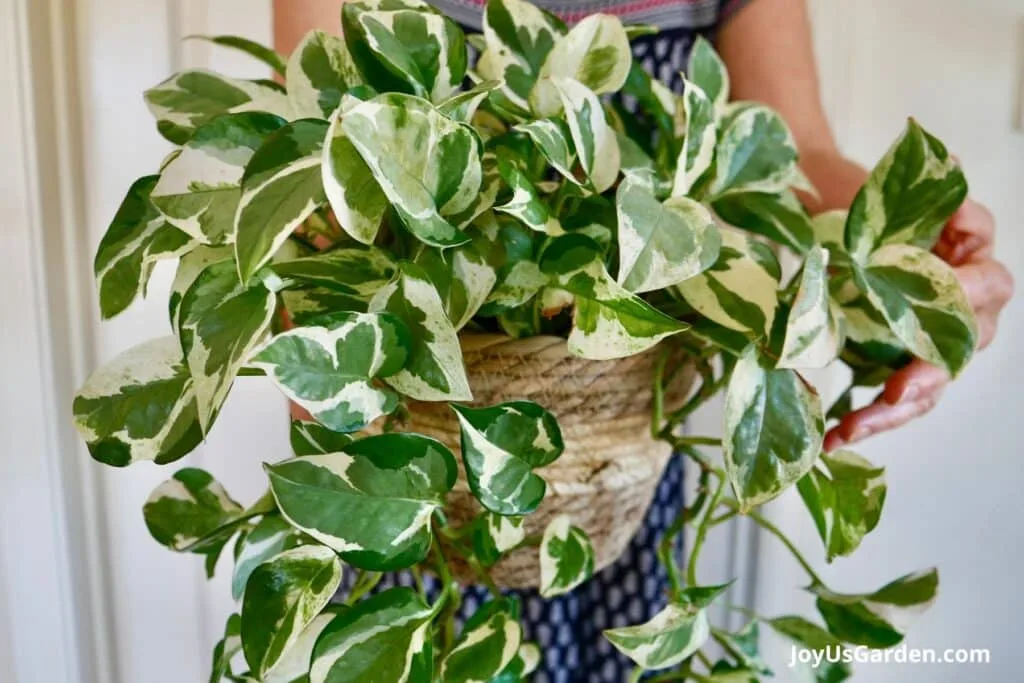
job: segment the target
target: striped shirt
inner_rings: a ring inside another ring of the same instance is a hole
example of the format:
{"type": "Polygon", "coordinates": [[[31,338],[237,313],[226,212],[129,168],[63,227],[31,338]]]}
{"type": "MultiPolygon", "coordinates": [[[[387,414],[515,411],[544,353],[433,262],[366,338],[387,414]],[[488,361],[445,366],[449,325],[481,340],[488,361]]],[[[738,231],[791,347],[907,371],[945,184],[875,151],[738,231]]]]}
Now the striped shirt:
{"type": "MultiPolygon", "coordinates": [[[[574,23],[591,14],[604,13],[619,17],[626,24],[652,24],[664,30],[684,29],[699,32],[711,31],[750,0],[533,0],[534,4],[558,16],[570,24],[574,23]]],[[[486,0],[427,0],[455,21],[469,28],[479,30],[486,0]]]]}

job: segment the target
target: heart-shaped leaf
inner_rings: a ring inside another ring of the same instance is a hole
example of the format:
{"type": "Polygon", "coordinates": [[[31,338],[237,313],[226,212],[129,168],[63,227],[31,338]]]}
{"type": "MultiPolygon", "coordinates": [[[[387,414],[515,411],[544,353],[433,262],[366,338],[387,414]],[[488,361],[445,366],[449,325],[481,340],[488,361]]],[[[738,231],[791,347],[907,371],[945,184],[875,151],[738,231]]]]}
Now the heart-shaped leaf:
{"type": "Polygon", "coordinates": [[[689,56],[687,75],[688,79],[700,88],[707,96],[714,105],[716,110],[723,111],[730,98],[730,83],[728,71],[724,63],[708,40],[700,35],[695,42],[689,56]]]}
{"type": "Polygon", "coordinates": [[[348,434],[333,431],[316,422],[297,420],[292,420],[290,434],[290,442],[295,456],[299,456],[333,453],[341,451],[353,441],[353,437],[348,434]]]}
{"type": "Polygon", "coordinates": [[[266,466],[274,496],[283,516],[296,527],[340,553],[343,559],[354,566],[375,571],[385,571],[410,566],[425,559],[431,542],[430,518],[442,505],[445,494],[454,486],[458,466],[452,455],[440,442],[415,434],[387,433],[353,442],[339,453],[301,457],[266,466]]]}
{"type": "MultiPolygon", "coordinates": [[[[682,148],[676,163],[676,169],[672,189],[672,196],[676,197],[689,195],[697,183],[710,168],[714,159],[717,139],[717,115],[714,103],[700,86],[689,80],[684,80],[684,90],[681,101],[685,123],[685,130],[682,148]]],[[[691,66],[694,58],[691,54],[691,66]]]]}
{"type": "Polygon", "coordinates": [[[549,598],[569,592],[591,577],[594,570],[594,551],[591,543],[585,532],[571,524],[570,518],[566,515],[560,515],[550,522],[544,531],[540,548],[540,593],[542,597],[549,598]]]}
{"type": "Polygon", "coordinates": [[[229,496],[223,486],[204,470],[193,468],[186,468],[179,471],[153,491],[143,507],[144,518],[151,535],[162,545],[176,551],[202,553],[224,540],[234,532],[234,524],[242,518],[243,508],[229,496]]]}
{"type": "Polygon", "coordinates": [[[716,150],[715,174],[709,192],[714,199],[733,192],[755,192],[775,194],[787,190],[793,183],[798,155],[795,142],[789,129],[779,114],[764,106],[752,105],[746,107],[725,122],[716,150]]]}
{"type": "Polygon", "coordinates": [[[232,596],[236,601],[242,598],[249,577],[258,566],[284,552],[301,544],[301,534],[279,515],[267,515],[240,540],[235,549],[235,563],[231,583],[232,596]]]}
{"type": "Polygon", "coordinates": [[[786,325],[785,338],[780,358],[775,367],[780,368],[824,368],[837,358],[843,345],[843,337],[838,313],[832,303],[829,294],[828,272],[829,252],[821,246],[816,246],[807,253],[797,294],[789,313],[786,325]]]}
{"type": "Polygon", "coordinates": [[[490,681],[509,666],[518,653],[523,637],[522,628],[518,622],[517,605],[510,598],[500,598],[485,603],[468,619],[460,635],[442,663],[441,679],[447,683],[473,683],[479,681],[490,681]]]}
{"type": "Polygon", "coordinates": [[[340,106],[343,94],[350,89],[363,83],[354,61],[342,39],[315,29],[306,35],[292,53],[287,64],[286,79],[288,96],[298,118],[328,118],[340,106]]]}
{"type": "Polygon", "coordinates": [[[598,95],[616,92],[622,87],[628,75],[632,61],[632,54],[624,27],[618,18],[608,14],[593,14],[584,18],[576,24],[563,36],[559,38],[546,58],[539,77],[570,78],[581,83],[598,95]]]}

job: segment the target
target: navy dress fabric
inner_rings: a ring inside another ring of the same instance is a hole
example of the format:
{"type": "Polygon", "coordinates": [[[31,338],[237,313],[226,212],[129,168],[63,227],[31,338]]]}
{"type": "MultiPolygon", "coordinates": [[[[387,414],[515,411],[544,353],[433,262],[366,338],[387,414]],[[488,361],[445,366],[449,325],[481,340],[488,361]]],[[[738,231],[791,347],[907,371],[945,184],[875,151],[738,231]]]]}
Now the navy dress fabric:
{"type": "MultiPolygon", "coordinates": [[[[545,600],[535,591],[509,591],[520,599],[526,639],[537,642],[543,654],[543,660],[531,679],[536,683],[625,683],[634,669],[633,663],[612,647],[602,635],[602,630],[645,622],[659,612],[667,603],[668,579],[656,556],[657,547],[664,532],[684,507],[682,457],[674,456],[668,464],[644,523],[620,559],[568,594],[545,600]]],[[[718,0],[718,13],[709,23],[688,28],[675,28],[633,40],[634,57],[653,75],[678,93],[683,85],[678,72],[683,71],[697,35],[712,38],[721,21],[748,0],[718,0]]],[[[463,621],[489,598],[488,589],[476,585],[465,594],[459,617],[463,621]]],[[[407,571],[385,576],[376,590],[397,586],[414,586],[414,580],[407,571]]],[[[437,593],[436,585],[428,575],[424,578],[427,591],[434,597],[437,593]]]]}

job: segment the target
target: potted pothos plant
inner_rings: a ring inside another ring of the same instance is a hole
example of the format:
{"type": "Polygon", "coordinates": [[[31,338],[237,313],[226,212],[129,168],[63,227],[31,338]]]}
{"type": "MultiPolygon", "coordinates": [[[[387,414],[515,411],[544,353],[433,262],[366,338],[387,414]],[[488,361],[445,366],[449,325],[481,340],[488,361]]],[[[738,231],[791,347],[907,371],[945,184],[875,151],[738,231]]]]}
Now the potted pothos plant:
{"type": "MultiPolygon", "coordinates": [[[[232,590],[240,605],[215,650],[211,681],[511,681],[527,679],[541,653],[523,638],[516,599],[505,595],[487,568],[516,553],[539,557],[536,584],[546,596],[572,590],[595,570],[593,543],[570,515],[556,514],[536,533],[523,523],[545,498],[545,472],[572,446],[554,417],[569,409],[508,396],[499,405],[479,405],[462,359],[466,340],[486,333],[514,341],[558,336],[567,357],[612,365],[651,353],[650,433],[696,465],[698,493],[661,542],[672,587],[665,610],[650,622],[605,632],[643,670],[664,670],[658,680],[751,681],[770,675],[757,649],[758,628],[768,627],[810,649],[852,644],[886,649],[904,638],[905,614],[930,605],[939,583],[934,569],[906,576],[870,593],[836,591],[757,508],[796,485],[819,531],[828,560],[849,555],[878,523],[886,493],[883,469],[850,452],[821,453],[825,425],[851,409],[850,391],[827,409],[800,371],[842,362],[852,368],[852,386],[874,386],[913,355],[958,374],[975,349],[976,323],[952,271],[930,252],[944,223],[967,195],[965,178],[942,144],[913,121],[874,170],[849,211],[808,217],[794,191],[814,192],[800,171],[793,138],[779,115],[760,104],[729,101],[729,76],[709,42],[697,42],[679,95],[649,76],[631,57],[629,37],[649,30],[596,14],[571,28],[522,0],[489,0],[482,35],[471,35],[419,0],[370,0],[344,3],[341,38],[313,31],[288,58],[238,37],[215,37],[213,42],[246,51],[278,72],[280,81],[249,81],[203,71],[181,72],[145,93],[161,134],[176,146],[157,171],[133,184],[99,247],[95,263],[102,317],[117,316],[144,292],[155,261],[179,259],[170,300],[170,333],[129,350],[92,374],[74,400],[75,421],[95,460],[118,468],[146,460],[165,466],[187,455],[211,431],[234,381],[270,381],[312,417],[292,423],[293,452],[265,465],[268,493],[249,504],[237,503],[210,473],[182,468],[155,490],[142,511],[154,539],[173,550],[200,555],[211,575],[225,547],[233,548],[232,590]],[[822,621],[751,614],[750,624],[734,634],[710,626],[706,610],[734,577],[700,577],[698,558],[710,529],[737,514],[747,515],[788,546],[806,570],[822,621]],[[405,429],[424,404],[450,405],[461,448],[405,429]],[[687,436],[680,431],[687,414],[724,389],[722,437],[687,436]],[[462,625],[454,622],[461,592],[454,565],[468,567],[495,595],[462,625]],[[408,569],[434,577],[439,590],[373,589],[382,573],[408,569]],[[684,400],[667,401],[668,386],[683,365],[694,369],[699,383],[684,400]],[[457,521],[445,509],[453,489],[470,492],[479,511],[457,521]],[[693,528],[688,559],[681,567],[671,545],[687,526],[693,528]],[[778,253],[795,254],[798,267],[784,275],[778,253]],[[351,590],[337,594],[344,573],[357,577],[351,590]],[[471,69],[466,44],[481,54],[471,69]],[[668,361],[681,348],[690,361],[668,361]]],[[[817,669],[817,681],[844,680],[846,663],[817,669]]]]}

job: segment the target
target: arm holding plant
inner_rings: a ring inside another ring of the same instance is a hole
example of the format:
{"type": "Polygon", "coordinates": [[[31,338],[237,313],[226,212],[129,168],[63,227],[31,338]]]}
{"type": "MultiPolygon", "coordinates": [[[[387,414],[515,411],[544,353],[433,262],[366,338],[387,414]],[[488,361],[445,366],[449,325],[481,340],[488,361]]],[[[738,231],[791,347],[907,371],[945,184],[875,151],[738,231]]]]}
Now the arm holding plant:
{"type": "MultiPolygon", "coordinates": [[[[717,46],[729,70],[734,99],[762,102],[776,109],[789,124],[801,153],[801,167],[817,190],[817,196],[805,194],[801,197],[811,214],[849,208],[869,173],[839,151],[821,105],[806,0],[757,0],[734,17],[723,27],[717,46]]],[[[991,342],[996,331],[999,314],[1013,294],[1013,278],[1005,266],[993,258],[995,222],[988,208],[969,198],[947,223],[933,251],[953,267],[975,312],[979,327],[978,346],[983,349],[991,342]]],[[[884,390],[871,405],[849,413],[827,436],[826,447],[829,451],[901,425],[932,410],[950,379],[948,372],[917,358],[887,379],[884,390]]]]}

